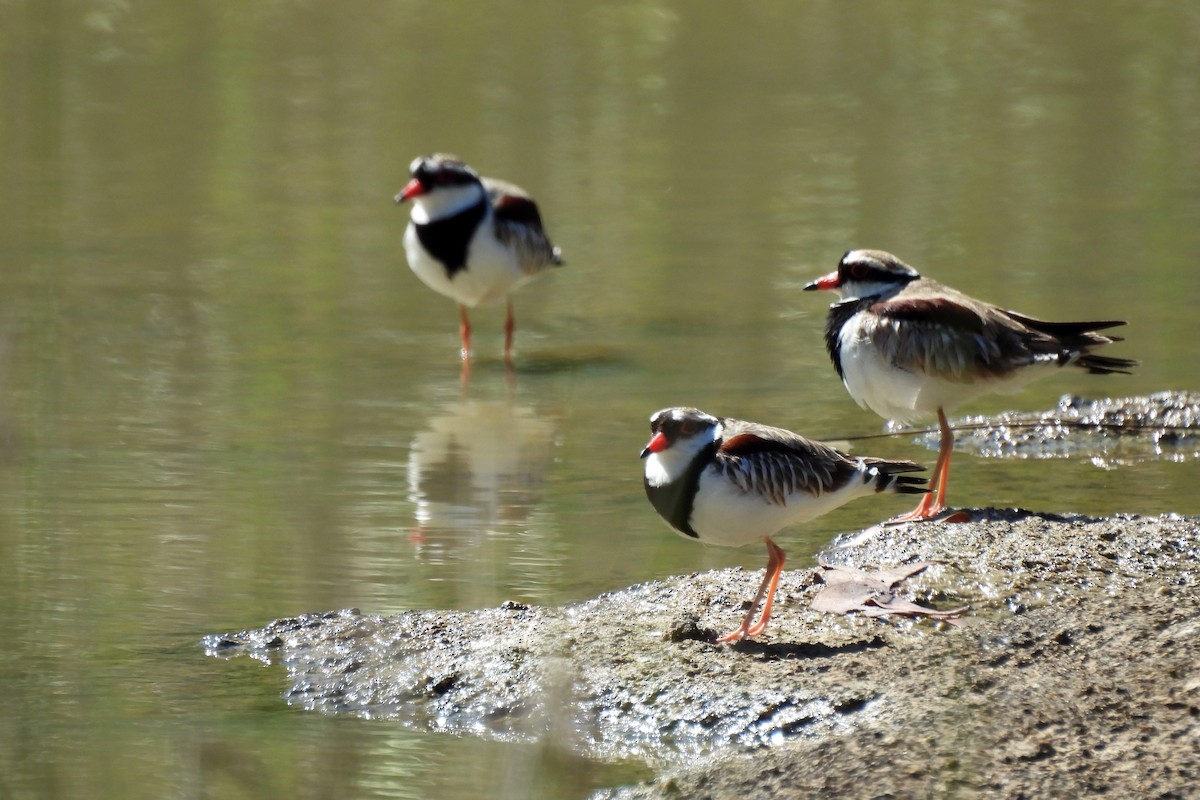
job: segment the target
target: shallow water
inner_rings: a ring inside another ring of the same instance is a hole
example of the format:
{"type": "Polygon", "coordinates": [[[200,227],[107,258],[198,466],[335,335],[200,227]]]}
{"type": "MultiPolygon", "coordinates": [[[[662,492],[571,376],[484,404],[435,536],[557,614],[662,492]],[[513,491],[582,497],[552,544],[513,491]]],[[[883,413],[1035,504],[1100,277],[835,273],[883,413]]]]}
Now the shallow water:
{"type": "MultiPolygon", "coordinates": [[[[1200,297],[1200,148],[1200,11],[1186,4],[1051,6],[812,2],[729,11],[665,3],[532,5],[524,15],[485,13],[467,2],[389,4],[349,14],[330,4],[28,3],[0,4],[0,214],[0,615],[7,623],[0,658],[0,797],[322,796],[363,797],[568,797],[645,775],[640,766],[579,764],[557,750],[424,735],[381,721],[327,718],[286,707],[280,670],[204,658],[198,637],[308,611],[354,606],[372,612],[574,601],[650,578],[732,564],[761,568],[764,553],[701,548],[672,535],[644,502],[638,458],[652,410],[681,403],[833,438],[880,431],[882,422],[847,399],[820,344],[826,299],[798,291],[851,247],[885,247],[944,282],[1036,317],[1125,317],[1127,339],[1112,352],[1144,361],[1133,377],[1054,376],[1014,396],[985,398],[962,413],[1049,409],[1064,392],[1090,396],[1198,388],[1193,306],[1200,297]],[[414,154],[455,151],[483,171],[520,182],[535,195],[569,264],[517,295],[517,371],[510,381],[500,361],[502,310],[475,313],[477,357],[469,387],[460,386],[454,305],[423,288],[404,265],[400,243],[407,212],[391,204],[414,154]]],[[[951,502],[1079,512],[1198,512],[1199,463],[1145,462],[1103,471],[1084,461],[985,461],[957,455],[951,502]]],[[[797,565],[833,536],[905,509],[900,498],[851,506],[792,533],[783,543],[797,565]]],[[[863,444],[858,452],[933,460],[930,451],[902,438],[863,444]]]]}

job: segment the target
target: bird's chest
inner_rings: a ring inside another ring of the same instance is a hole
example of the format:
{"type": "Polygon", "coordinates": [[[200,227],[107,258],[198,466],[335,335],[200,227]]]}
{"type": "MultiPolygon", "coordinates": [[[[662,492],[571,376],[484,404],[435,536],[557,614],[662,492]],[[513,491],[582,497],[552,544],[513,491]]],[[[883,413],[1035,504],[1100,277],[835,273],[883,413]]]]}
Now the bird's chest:
{"type": "Polygon", "coordinates": [[[680,535],[694,538],[697,534],[691,525],[691,517],[696,487],[694,475],[686,473],[673,480],[656,455],[651,455],[646,464],[644,485],[648,500],[662,518],[680,535]]]}
{"type": "Polygon", "coordinates": [[[487,232],[483,225],[488,216],[488,208],[485,202],[479,202],[453,214],[419,223],[413,222],[406,233],[406,248],[409,244],[408,232],[412,234],[412,244],[418,245],[430,257],[441,264],[451,279],[459,271],[467,268],[469,253],[476,235],[487,232]]]}
{"type": "Polygon", "coordinates": [[[680,535],[694,538],[698,535],[692,524],[693,510],[702,474],[716,449],[715,445],[710,443],[698,453],[693,455],[682,469],[679,461],[666,458],[657,453],[649,455],[645,462],[644,485],[648,500],[663,519],[680,535]]]}
{"type": "Polygon", "coordinates": [[[404,240],[407,259],[414,273],[430,288],[463,304],[471,307],[503,297],[523,276],[513,254],[494,234],[489,216],[459,214],[448,219],[421,224],[409,223],[404,240]]]}
{"type": "Polygon", "coordinates": [[[896,363],[892,354],[879,344],[875,325],[869,319],[864,320],[863,315],[857,315],[844,325],[838,335],[838,349],[839,369],[848,392],[861,407],[868,408],[884,418],[908,421],[929,411],[921,407],[920,399],[924,376],[896,363]]]}

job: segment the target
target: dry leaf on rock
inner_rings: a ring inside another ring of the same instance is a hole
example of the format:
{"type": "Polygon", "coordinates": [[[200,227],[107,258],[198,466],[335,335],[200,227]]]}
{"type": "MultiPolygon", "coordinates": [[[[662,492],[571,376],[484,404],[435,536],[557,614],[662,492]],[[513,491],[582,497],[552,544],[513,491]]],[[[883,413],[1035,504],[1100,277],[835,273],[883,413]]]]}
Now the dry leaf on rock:
{"type": "Polygon", "coordinates": [[[870,572],[857,569],[820,563],[818,577],[826,584],[811,600],[813,610],[842,614],[857,612],[870,617],[893,615],[930,618],[960,624],[956,620],[968,611],[966,606],[955,609],[941,610],[924,606],[896,595],[892,591],[899,583],[927,568],[932,562],[927,561],[905,566],[870,572]]]}

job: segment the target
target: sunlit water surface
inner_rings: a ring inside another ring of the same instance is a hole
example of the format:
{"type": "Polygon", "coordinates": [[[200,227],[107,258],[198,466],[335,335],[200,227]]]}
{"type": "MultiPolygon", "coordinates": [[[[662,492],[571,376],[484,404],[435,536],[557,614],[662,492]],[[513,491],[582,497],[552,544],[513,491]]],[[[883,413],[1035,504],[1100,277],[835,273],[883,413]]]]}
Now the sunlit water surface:
{"type": "MultiPolygon", "coordinates": [[[[682,403],[834,438],[881,431],[882,421],[854,406],[836,379],[820,340],[827,299],[798,291],[851,247],[884,247],[956,287],[1036,316],[1129,319],[1119,354],[1144,360],[1134,377],[1063,375],[965,410],[1049,409],[1064,392],[1097,395],[1198,388],[1194,310],[1200,298],[1200,7],[1184,3],[994,4],[813,2],[732,8],[665,3],[531,5],[518,15],[459,2],[378,4],[350,11],[336,4],[25,2],[0,3],[0,260],[0,607],[6,632],[0,654],[0,797],[570,797],[649,775],[642,765],[581,764],[549,744],[510,744],[425,735],[385,720],[327,718],[285,706],[282,669],[203,657],[199,636],[303,612],[355,606],[369,612],[575,601],[660,576],[731,565],[761,568],[764,552],[710,550],[672,535],[644,502],[638,458],[652,410],[682,403]],[[445,149],[533,191],[569,265],[518,294],[518,369],[510,378],[500,362],[502,310],[475,313],[477,356],[469,385],[460,382],[454,305],[423,288],[404,265],[400,242],[407,211],[390,204],[413,155],[445,149]]],[[[955,503],[1083,512],[1200,513],[1200,464],[1152,461],[1106,471],[1085,462],[982,460],[958,456],[950,493],[955,503]]],[[[795,566],[834,537],[905,509],[900,498],[844,508],[783,538],[795,566]]],[[[932,460],[930,452],[903,438],[864,443],[857,452],[932,460]]]]}

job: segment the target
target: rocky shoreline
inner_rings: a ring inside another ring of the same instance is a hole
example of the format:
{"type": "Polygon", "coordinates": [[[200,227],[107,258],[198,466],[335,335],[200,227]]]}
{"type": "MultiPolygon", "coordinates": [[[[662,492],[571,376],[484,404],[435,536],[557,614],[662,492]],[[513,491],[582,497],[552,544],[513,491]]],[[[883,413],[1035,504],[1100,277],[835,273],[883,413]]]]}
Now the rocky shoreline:
{"type": "Polygon", "coordinates": [[[256,630],[205,637],[204,648],[216,657],[247,655],[285,666],[291,677],[287,701],[325,712],[392,718],[423,729],[520,739],[555,738],[592,759],[645,759],[660,777],[649,784],[601,791],[603,798],[774,798],[820,792],[849,797],[1047,797],[1073,794],[1154,797],[1193,797],[1200,770],[1200,520],[1175,516],[1098,518],[987,509],[970,511],[970,522],[876,527],[836,545],[820,556],[828,564],[867,570],[931,564],[897,585],[905,600],[940,609],[969,606],[959,625],[925,619],[828,614],[812,610],[810,602],[823,586],[820,568],[789,570],[781,580],[778,610],[766,637],[732,646],[711,644],[714,633],[739,618],[753,576],[738,568],[655,581],[558,609],[509,604],[472,612],[420,611],[383,618],[350,610],[279,620],[256,630]]]}

